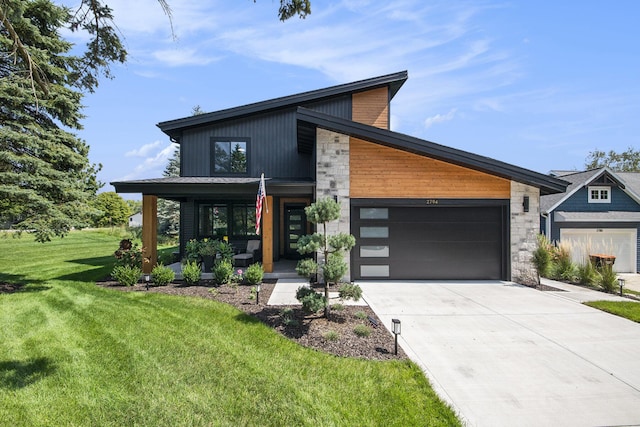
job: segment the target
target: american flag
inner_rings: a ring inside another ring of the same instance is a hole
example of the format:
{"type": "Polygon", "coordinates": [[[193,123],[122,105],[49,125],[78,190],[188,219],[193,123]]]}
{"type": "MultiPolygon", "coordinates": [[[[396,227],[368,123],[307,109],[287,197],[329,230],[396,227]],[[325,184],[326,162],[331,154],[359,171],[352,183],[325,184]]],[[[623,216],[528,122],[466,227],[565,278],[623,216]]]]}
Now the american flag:
{"type": "Polygon", "coordinates": [[[258,190],[256,202],[256,225],[255,223],[256,231],[256,235],[260,235],[260,227],[262,211],[263,201],[265,204],[266,210],[268,213],[268,208],[266,205],[266,189],[264,179],[264,174],[261,174],[261,178],[258,190]]]}

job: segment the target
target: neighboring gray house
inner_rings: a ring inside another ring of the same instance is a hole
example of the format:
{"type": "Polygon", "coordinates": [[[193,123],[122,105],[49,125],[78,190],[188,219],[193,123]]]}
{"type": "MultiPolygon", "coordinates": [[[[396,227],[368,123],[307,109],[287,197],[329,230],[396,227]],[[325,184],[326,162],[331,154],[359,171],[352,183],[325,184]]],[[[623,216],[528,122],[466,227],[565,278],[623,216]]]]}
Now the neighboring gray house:
{"type": "Polygon", "coordinates": [[[128,222],[128,226],[131,227],[141,227],[142,225],[142,215],[141,211],[129,216],[128,222]]]}
{"type": "Polygon", "coordinates": [[[607,168],[601,168],[580,172],[556,172],[562,179],[571,183],[567,188],[566,192],[541,196],[541,232],[554,241],[565,243],[570,247],[574,261],[583,262],[589,254],[598,254],[602,253],[616,256],[614,267],[615,272],[640,272],[640,173],[626,172],[615,172],[607,168]]]}

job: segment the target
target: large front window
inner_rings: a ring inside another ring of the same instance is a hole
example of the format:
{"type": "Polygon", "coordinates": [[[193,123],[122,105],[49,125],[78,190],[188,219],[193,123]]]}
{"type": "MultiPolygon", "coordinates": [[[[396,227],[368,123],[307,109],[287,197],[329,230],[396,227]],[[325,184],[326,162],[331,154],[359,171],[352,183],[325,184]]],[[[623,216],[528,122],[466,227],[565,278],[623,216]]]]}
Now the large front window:
{"type": "Polygon", "coordinates": [[[223,203],[201,204],[199,207],[199,217],[198,238],[210,237],[220,239],[225,236],[232,238],[243,238],[255,236],[255,203],[232,202],[230,203],[223,203]]]}
{"type": "Polygon", "coordinates": [[[247,174],[247,158],[248,142],[245,140],[226,139],[228,140],[212,140],[213,151],[212,168],[215,174],[247,174]]]}

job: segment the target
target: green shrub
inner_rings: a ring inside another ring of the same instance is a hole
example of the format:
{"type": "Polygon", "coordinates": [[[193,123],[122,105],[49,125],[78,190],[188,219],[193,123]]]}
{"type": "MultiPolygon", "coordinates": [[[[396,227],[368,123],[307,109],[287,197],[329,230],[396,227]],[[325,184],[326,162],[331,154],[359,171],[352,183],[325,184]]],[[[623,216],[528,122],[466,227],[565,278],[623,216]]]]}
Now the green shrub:
{"type": "Polygon", "coordinates": [[[159,264],[154,267],[152,271],[152,275],[153,283],[157,286],[165,286],[174,281],[175,277],[174,271],[170,268],[161,264],[159,264]]]}
{"type": "Polygon", "coordinates": [[[363,337],[361,338],[368,337],[371,333],[371,328],[365,325],[359,324],[361,325],[356,325],[353,330],[353,332],[359,337],[363,337]]]}
{"type": "Polygon", "coordinates": [[[336,311],[343,311],[344,309],[344,305],[339,303],[336,303],[331,305],[331,310],[336,311]]]}
{"type": "Polygon", "coordinates": [[[296,294],[296,299],[301,302],[303,310],[307,313],[315,313],[321,310],[326,306],[327,302],[325,297],[317,293],[312,289],[306,286],[302,286],[297,289],[296,294]]]}
{"type": "Polygon", "coordinates": [[[234,250],[230,243],[229,243],[225,241],[219,241],[217,245],[217,253],[220,254],[222,261],[225,261],[232,262],[233,257],[234,253],[234,250]]]}
{"type": "Polygon", "coordinates": [[[600,272],[600,285],[602,289],[606,292],[610,293],[614,293],[616,289],[618,283],[616,275],[611,265],[604,265],[600,272]]]}
{"type": "Polygon", "coordinates": [[[114,256],[116,259],[116,266],[125,266],[141,268],[143,259],[143,250],[139,248],[137,244],[132,243],[131,239],[124,239],[120,241],[119,248],[114,252],[114,256]]]}
{"type": "Polygon", "coordinates": [[[213,276],[217,283],[221,285],[229,283],[231,279],[234,272],[232,263],[228,261],[224,260],[220,260],[215,263],[212,272],[213,276]]]}
{"type": "Polygon", "coordinates": [[[198,284],[201,278],[202,272],[200,265],[195,261],[187,261],[186,263],[182,264],[181,269],[182,267],[182,272],[183,280],[189,285],[193,285],[198,284]]]}
{"type": "Polygon", "coordinates": [[[538,284],[540,284],[540,277],[548,277],[551,265],[552,258],[552,254],[551,247],[547,239],[544,235],[537,235],[537,249],[533,252],[531,261],[533,264],[536,271],[537,275],[538,284]]]}
{"type": "Polygon", "coordinates": [[[344,300],[348,300],[359,301],[362,296],[362,290],[359,285],[351,283],[343,283],[339,288],[339,295],[340,299],[344,300]]]}
{"type": "Polygon", "coordinates": [[[282,309],[281,313],[282,319],[283,317],[282,323],[286,326],[295,326],[299,325],[297,320],[293,318],[294,313],[293,309],[287,307],[287,308],[282,309]]]}
{"type": "Polygon", "coordinates": [[[318,265],[313,259],[309,258],[304,258],[297,263],[296,270],[297,274],[310,280],[311,280],[311,277],[317,273],[318,265]]]}
{"type": "Polygon", "coordinates": [[[112,272],[112,276],[116,281],[122,285],[127,286],[132,286],[136,284],[139,280],[142,274],[142,270],[138,267],[134,267],[126,265],[118,265],[114,267],[112,272]]]}
{"type": "Polygon", "coordinates": [[[334,330],[329,330],[331,331],[327,331],[323,336],[323,337],[325,340],[334,342],[339,340],[339,336],[338,332],[334,330]]]}
{"type": "Polygon", "coordinates": [[[570,252],[569,248],[561,244],[557,249],[554,255],[555,259],[552,268],[552,276],[554,279],[568,281],[575,281],[577,274],[577,269],[571,258],[570,252]]]}
{"type": "Polygon", "coordinates": [[[199,261],[200,257],[200,251],[201,243],[195,239],[191,239],[186,243],[185,248],[185,256],[187,261],[199,261]]]}
{"type": "Polygon", "coordinates": [[[322,272],[324,279],[326,283],[338,283],[348,270],[348,266],[345,261],[342,254],[339,252],[331,253],[325,263],[322,267],[322,272]]]}
{"type": "Polygon", "coordinates": [[[583,264],[579,265],[577,270],[578,276],[578,281],[580,285],[587,286],[593,286],[600,280],[600,276],[598,272],[592,263],[587,259],[583,264]]]}
{"type": "Polygon", "coordinates": [[[264,275],[264,271],[262,265],[259,263],[250,264],[245,271],[244,276],[247,281],[250,285],[254,286],[262,282],[264,275]]]}
{"type": "Polygon", "coordinates": [[[367,318],[367,315],[365,311],[359,310],[354,315],[357,319],[361,319],[362,320],[367,318]]]}

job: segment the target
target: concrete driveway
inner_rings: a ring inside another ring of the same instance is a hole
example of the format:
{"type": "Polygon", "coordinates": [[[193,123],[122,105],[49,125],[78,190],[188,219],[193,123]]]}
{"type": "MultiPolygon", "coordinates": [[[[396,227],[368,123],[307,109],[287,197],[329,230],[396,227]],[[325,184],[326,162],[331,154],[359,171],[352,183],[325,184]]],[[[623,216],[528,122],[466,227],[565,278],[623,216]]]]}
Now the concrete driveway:
{"type": "Polygon", "coordinates": [[[402,331],[399,343],[408,355],[424,370],[437,393],[452,406],[469,426],[601,426],[640,425],[640,325],[580,304],[582,300],[613,299],[617,297],[555,282],[546,283],[568,290],[564,292],[545,292],[504,282],[360,282],[364,298],[388,329],[393,317],[402,321],[402,331]]]}

